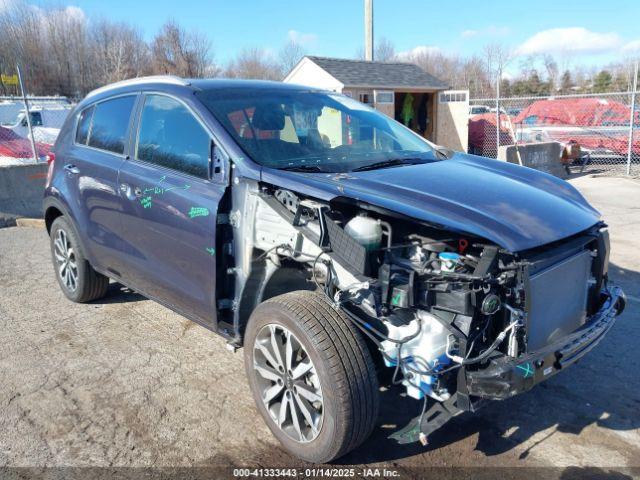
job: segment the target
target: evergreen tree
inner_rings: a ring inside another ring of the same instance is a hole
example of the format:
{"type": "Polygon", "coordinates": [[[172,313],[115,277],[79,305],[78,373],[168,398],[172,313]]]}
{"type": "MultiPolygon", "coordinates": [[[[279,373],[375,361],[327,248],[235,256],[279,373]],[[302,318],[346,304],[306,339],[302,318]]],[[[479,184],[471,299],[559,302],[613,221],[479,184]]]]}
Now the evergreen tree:
{"type": "Polygon", "coordinates": [[[593,93],[602,93],[610,91],[613,84],[613,78],[610,72],[606,70],[602,70],[594,77],[593,84],[593,93]]]}

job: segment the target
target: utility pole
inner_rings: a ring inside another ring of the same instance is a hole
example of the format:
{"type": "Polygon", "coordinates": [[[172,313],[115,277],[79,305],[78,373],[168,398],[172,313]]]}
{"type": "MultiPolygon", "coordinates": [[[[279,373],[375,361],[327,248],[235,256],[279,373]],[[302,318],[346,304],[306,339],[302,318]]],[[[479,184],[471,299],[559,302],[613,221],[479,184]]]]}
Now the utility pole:
{"type": "Polygon", "coordinates": [[[373,27],[373,0],[364,0],[364,19],[365,41],[365,59],[368,61],[374,61],[374,47],[373,40],[374,36],[373,27]]]}

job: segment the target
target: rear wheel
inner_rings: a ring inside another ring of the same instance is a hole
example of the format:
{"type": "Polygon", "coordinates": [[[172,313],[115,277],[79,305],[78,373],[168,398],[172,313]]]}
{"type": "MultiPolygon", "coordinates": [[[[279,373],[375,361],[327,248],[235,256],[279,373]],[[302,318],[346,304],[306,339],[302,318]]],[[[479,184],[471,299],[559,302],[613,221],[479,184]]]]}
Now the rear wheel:
{"type": "Polygon", "coordinates": [[[257,307],[250,318],[245,335],[245,365],[251,389],[259,411],[273,433],[288,451],[305,460],[320,463],[330,461],[353,450],[369,436],[375,424],[379,403],[378,384],[375,368],[366,343],[347,317],[329,303],[323,295],[306,290],[282,295],[268,300],[257,307]]]}
{"type": "Polygon", "coordinates": [[[50,243],[52,258],[57,280],[65,296],[75,302],[86,302],[103,297],[107,291],[109,283],[109,278],[95,271],[84,256],[75,231],[67,219],[63,216],[57,218],[52,224],[50,232],[50,243]]]}

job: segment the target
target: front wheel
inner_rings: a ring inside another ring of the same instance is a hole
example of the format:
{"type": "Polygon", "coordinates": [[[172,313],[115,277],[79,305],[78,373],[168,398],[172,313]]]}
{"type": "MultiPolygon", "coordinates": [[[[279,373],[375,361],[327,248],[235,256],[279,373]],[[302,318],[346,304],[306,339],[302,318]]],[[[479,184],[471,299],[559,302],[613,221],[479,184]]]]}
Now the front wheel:
{"type": "Polygon", "coordinates": [[[374,365],[366,344],[360,333],[343,313],[333,307],[322,294],[306,291],[298,291],[272,298],[259,305],[250,317],[245,336],[245,366],[252,392],[258,408],[271,431],[287,450],[299,458],[316,463],[328,462],[351,451],[368,438],[375,424],[379,406],[378,382],[374,365]]]}

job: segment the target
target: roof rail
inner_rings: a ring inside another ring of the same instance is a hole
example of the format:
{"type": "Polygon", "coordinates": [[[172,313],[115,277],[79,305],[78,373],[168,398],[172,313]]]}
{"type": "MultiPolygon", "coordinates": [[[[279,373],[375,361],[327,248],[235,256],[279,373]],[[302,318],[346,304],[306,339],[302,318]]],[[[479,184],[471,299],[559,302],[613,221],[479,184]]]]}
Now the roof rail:
{"type": "Polygon", "coordinates": [[[185,86],[190,85],[190,82],[177,76],[171,75],[156,75],[152,76],[139,77],[120,81],[103,86],[93,90],[88,93],[85,98],[86,98],[120,87],[135,85],[142,85],[152,83],[161,83],[185,86]]]}

